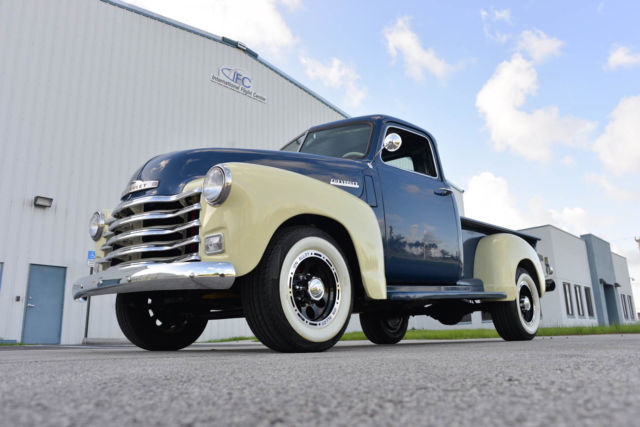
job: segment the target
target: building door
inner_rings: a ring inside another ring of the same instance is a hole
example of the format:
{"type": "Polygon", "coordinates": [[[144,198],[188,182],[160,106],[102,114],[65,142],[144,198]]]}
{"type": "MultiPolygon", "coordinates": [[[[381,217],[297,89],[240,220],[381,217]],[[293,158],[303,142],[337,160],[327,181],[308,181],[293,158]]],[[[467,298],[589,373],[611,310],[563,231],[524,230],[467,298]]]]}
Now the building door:
{"type": "Polygon", "coordinates": [[[614,286],[606,284],[603,286],[607,312],[609,325],[614,324],[621,324],[621,317],[618,308],[618,296],[614,286]]]}
{"type": "Polygon", "coordinates": [[[23,327],[22,342],[30,344],[59,344],[60,340],[65,286],[66,268],[60,267],[31,264],[29,270],[29,274],[23,327]]]}

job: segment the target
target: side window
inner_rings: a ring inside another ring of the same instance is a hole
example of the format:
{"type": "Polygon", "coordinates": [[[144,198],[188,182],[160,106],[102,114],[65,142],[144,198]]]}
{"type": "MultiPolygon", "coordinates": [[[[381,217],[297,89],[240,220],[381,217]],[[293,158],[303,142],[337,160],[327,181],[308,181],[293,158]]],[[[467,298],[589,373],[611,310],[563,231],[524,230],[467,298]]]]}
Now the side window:
{"type": "Polygon", "coordinates": [[[564,284],[563,282],[564,293],[566,308],[567,315],[572,316],[574,315],[573,303],[572,298],[571,288],[570,284],[565,282],[564,284]]]}
{"type": "Polygon", "coordinates": [[[387,161],[386,163],[392,166],[402,169],[411,171],[415,171],[414,166],[413,160],[409,157],[407,156],[408,157],[403,157],[387,161]]]}
{"type": "Polygon", "coordinates": [[[397,151],[391,152],[384,150],[381,155],[383,161],[389,165],[400,169],[407,170],[429,176],[434,177],[438,177],[430,141],[426,137],[398,128],[390,127],[385,136],[391,133],[397,133],[402,139],[402,145],[397,151]]]}

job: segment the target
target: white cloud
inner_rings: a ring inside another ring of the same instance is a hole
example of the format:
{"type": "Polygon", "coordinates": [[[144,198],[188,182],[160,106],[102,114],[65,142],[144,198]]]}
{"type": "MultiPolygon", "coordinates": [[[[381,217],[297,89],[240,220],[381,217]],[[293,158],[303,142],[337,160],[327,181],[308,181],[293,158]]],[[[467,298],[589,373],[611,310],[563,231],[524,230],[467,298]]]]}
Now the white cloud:
{"type": "Polygon", "coordinates": [[[562,159],[562,163],[566,166],[567,166],[571,167],[575,165],[575,158],[569,155],[565,155],[562,159]]]}
{"type": "Polygon", "coordinates": [[[383,32],[387,43],[387,48],[394,61],[400,53],[403,57],[406,74],[417,81],[423,81],[425,71],[430,73],[441,80],[446,79],[450,74],[454,72],[455,68],[444,60],[438,57],[433,48],[424,49],[419,38],[410,28],[410,17],[401,17],[396,20],[395,24],[389,27],[385,28],[383,32]]]}
{"type": "Polygon", "coordinates": [[[325,86],[336,89],[341,89],[345,91],[344,102],[351,107],[359,107],[366,96],[366,91],[360,84],[360,78],[354,68],[348,66],[336,58],[332,58],[328,66],[314,59],[307,57],[300,57],[299,59],[305,68],[305,72],[310,79],[321,81],[325,86]]]}
{"type": "Polygon", "coordinates": [[[486,126],[490,133],[492,144],[497,151],[508,149],[528,159],[543,162],[550,160],[552,156],[551,146],[555,143],[574,145],[584,143],[587,137],[595,128],[596,124],[582,119],[568,116],[560,116],[558,108],[554,106],[543,107],[530,112],[520,110],[527,98],[536,94],[538,87],[538,78],[533,62],[524,58],[520,53],[515,53],[510,59],[499,64],[494,73],[481,89],[476,97],[476,107],[485,120],[486,126]]]}
{"type": "Polygon", "coordinates": [[[586,211],[580,207],[565,207],[561,209],[550,209],[545,206],[545,201],[540,197],[531,198],[526,205],[519,206],[518,201],[510,191],[508,183],[504,178],[495,176],[492,172],[483,172],[470,179],[468,187],[464,193],[465,214],[472,218],[515,229],[519,229],[542,225],[551,224],[574,234],[579,235],[588,232],[589,217],[586,211]]]}
{"type": "Polygon", "coordinates": [[[636,66],[640,66],[640,53],[636,53],[632,52],[630,48],[625,46],[619,46],[613,48],[610,52],[606,68],[613,70],[614,69],[622,67],[623,68],[628,68],[636,66]]]}
{"type": "Polygon", "coordinates": [[[492,9],[488,11],[481,9],[480,14],[483,26],[483,31],[486,37],[500,43],[505,43],[511,36],[511,34],[502,32],[498,30],[491,31],[493,26],[501,21],[507,24],[511,25],[511,13],[510,9],[502,9],[498,10],[492,9]]]}
{"type": "Polygon", "coordinates": [[[548,36],[540,30],[535,29],[533,30],[526,30],[521,33],[518,43],[518,51],[525,52],[530,56],[534,63],[540,63],[554,56],[560,55],[560,50],[565,43],[558,39],[548,36]]]}
{"type": "MultiPolygon", "coordinates": [[[[244,42],[248,47],[261,53],[267,53],[279,57],[296,43],[292,33],[278,9],[278,0],[218,0],[214,2],[205,0],[127,0],[127,2],[189,25],[220,36],[224,36],[244,42]]],[[[298,0],[282,0],[282,4],[291,9],[297,6],[298,0]]]]}
{"type": "Polygon", "coordinates": [[[612,183],[605,175],[589,173],[584,176],[585,181],[590,184],[592,184],[599,188],[606,196],[620,201],[627,201],[632,200],[633,196],[633,192],[626,189],[620,187],[612,183]]]}
{"type": "Polygon", "coordinates": [[[463,194],[464,198],[465,215],[480,220],[493,223],[507,227],[521,228],[526,226],[526,221],[524,217],[516,207],[517,204],[515,198],[510,194],[507,181],[503,178],[495,176],[490,172],[484,172],[471,178],[467,188],[463,194]]]}
{"type": "Polygon", "coordinates": [[[283,4],[288,7],[292,12],[300,7],[300,0],[280,0],[282,4],[283,4]]]}
{"type": "Polygon", "coordinates": [[[640,95],[623,98],[610,115],[611,120],[607,125],[604,133],[595,141],[594,148],[606,169],[616,175],[621,175],[627,173],[636,173],[640,171],[640,95]]]}

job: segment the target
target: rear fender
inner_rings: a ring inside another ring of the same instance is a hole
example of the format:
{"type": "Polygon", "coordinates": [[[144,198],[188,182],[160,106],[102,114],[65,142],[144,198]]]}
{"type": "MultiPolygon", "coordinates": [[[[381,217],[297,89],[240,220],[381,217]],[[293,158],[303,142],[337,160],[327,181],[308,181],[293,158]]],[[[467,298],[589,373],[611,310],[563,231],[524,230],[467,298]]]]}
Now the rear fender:
{"type": "Polygon", "coordinates": [[[537,285],[540,297],[544,296],[545,288],[544,274],[538,256],[533,247],[520,237],[505,233],[499,233],[484,237],[480,240],[476,249],[474,265],[474,278],[481,279],[484,284],[484,290],[488,292],[505,292],[507,297],[498,301],[513,301],[516,297],[516,272],[519,265],[526,260],[534,266],[535,272],[530,272],[537,285]]]}

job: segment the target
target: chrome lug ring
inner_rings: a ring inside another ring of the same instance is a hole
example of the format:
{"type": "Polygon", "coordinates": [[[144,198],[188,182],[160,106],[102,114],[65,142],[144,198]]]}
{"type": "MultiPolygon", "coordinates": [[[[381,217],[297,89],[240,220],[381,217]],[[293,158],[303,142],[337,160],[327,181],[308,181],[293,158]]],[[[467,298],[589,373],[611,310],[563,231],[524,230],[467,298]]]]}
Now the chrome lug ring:
{"type": "Polygon", "coordinates": [[[341,301],[341,286],[336,269],[329,257],[318,250],[306,250],[296,257],[288,273],[288,289],[289,301],[297,317],[308,326],[321,328],[329,324],[337,314],[341,301]]]}

